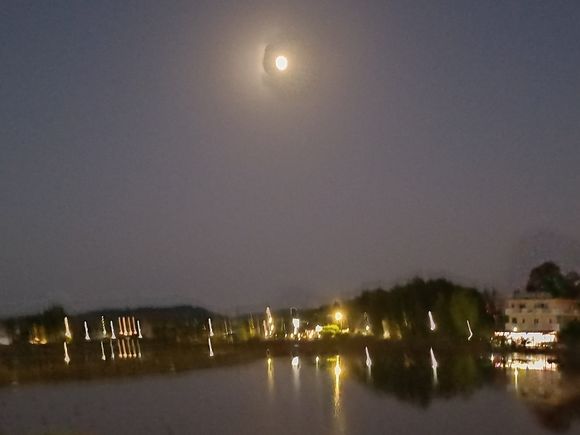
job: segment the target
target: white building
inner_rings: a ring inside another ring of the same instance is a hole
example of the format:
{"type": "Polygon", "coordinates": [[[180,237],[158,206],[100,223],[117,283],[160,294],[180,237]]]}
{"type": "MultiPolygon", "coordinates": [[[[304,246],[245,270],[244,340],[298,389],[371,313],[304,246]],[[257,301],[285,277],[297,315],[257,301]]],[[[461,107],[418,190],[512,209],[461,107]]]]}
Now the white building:
{"type": "Polygon", "coordinates": [[[516,292],[512,298],[506,301],[505,310],[506,319],[505,330],[516,332],[558,332],[571,321],[580,319],[580,300],[572,299],[554,298],[550,295],[546,293],[522,293],[516,292]]]}
{"type": "Polygon", "coordinates": [[[506,318],[505,328],[504,332],[496,332],[495,336],[504,338],[509,342],[531,347],[539,347],[555,343],[557,339],[557,333],[565,327],[571,320],[580,320],[580,300],[574,299],[554,298],[548,293],[525,293],[515,292],[513,297],[506,300],[504,311],[506,318]]]}

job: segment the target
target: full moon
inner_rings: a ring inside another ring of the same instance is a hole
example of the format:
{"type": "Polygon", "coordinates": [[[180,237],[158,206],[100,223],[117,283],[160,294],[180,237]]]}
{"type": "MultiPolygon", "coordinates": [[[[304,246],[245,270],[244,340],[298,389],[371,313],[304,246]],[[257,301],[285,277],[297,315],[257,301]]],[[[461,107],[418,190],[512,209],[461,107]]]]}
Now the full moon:
{"type": "Polygon", "coordinates": [[[287,69],[288,65],[288,60],[285,56],[281,55],[278,55],[275,60],[275,64],[276,68],[280,71],[283,71],[287,69]]]}

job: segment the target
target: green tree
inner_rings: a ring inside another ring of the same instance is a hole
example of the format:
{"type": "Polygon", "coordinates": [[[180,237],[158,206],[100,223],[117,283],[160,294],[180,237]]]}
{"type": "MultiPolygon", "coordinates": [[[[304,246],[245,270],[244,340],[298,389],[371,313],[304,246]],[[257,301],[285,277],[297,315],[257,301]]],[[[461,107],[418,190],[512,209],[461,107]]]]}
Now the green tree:
{"type": "Polygon", "coordinates": [[[480,323],[480,309],[478,296],[466,289],[462,289],[453,293],[449,305],[449,310],[453,324],[454,331],[458,335],[468,335],[467,322],[468,320],[473,331],[477,331],[480,323]]]}
{"type": "Polygon", "coordinates": [[[475,289],[461,286],[444,279],[424,280],[416,278],[403,285],[398,285],[387,291],[380,289],[364,292],[352,302],[353,310],[368,313],[374,331],[378,334],[382,334],[384,320],[392,337],[399,336],[403,338],[426,336],[433,334],[429,331],[428,312],[432,312],[437,326],[436,334],[457,337],[465,337],[467,333],[467,320],[469,320],[473,330],[481,336],[488,333],[493,324],[493,320],[486,310],[486,304],[482,294],[475,289]]]}
{"type": "Polygon", "coordinates": [[[547,261],[536,267],[530,273],[526,288],[526,292],[544,292],[548,293],[554,297],[577,297],[580,290],[580,286],[577,286],[576,273],[570,273],[565,277],[558,265],[551,261],[547,261]]]}
{"type": "Polygon", "coordinates": [[[559,339],[563,342],[569,345],[574,346],[580,346],[580,320],[575,320],[570,322],[560,331],[559,335],[559,339]]]}

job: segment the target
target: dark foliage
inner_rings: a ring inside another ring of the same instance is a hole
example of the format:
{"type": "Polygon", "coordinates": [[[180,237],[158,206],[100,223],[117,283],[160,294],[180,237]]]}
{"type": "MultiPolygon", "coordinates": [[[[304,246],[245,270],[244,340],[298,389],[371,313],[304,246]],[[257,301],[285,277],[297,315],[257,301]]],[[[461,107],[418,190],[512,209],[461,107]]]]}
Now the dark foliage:
{"type": "Polygon", "coordinates": [[[580,296],[580,278],[576,272],[570,272],[564,275],[557,264],[551,261],[547,261],[536,267],[530,273],[526,287],[526,291],[534,293],[539,292],[544,292],[548,293],[554,297],[567,298],[576,298],[580,296]]]}
{"type": "Polygon", "coordinates": [[[367,313],[374,331],[388,330],[388,334],[393,338],[403,338],[425,336],[430,333],[427,312],[431,311],[436,322],[436,332],[439,336],[460,337],[466,337],[468,333],[467,320],[476,336],[487,337],[493,326],[493,318],[486,309],[487,305],[484,295],[473,288],[460,286],[444,279],[426,280],[417,278],[404,285],[398,285],[388,291],[381,289],[364,292],[352,302],[354,309],[367,313]]]}

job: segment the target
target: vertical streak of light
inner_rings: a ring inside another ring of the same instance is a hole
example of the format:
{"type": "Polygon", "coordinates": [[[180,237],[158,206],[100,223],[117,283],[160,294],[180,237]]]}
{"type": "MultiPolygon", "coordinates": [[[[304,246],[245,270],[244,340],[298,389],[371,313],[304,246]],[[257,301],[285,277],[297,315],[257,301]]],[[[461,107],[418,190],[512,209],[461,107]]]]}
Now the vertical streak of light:
{"type": "Polygon", "coordinates": [[[122,335],[127,336],[128,334],[126,318],[124,315],[122,318],[122,335]]]}
{"type": "Polygon", "coordinates": [[[296,357],[293,357],[291,362],[293,375],[293,380],[294,388],[297,393],[300,391],[300,361],[298,356],[294,356],[296,357]]]}
{"type": "Polygon", "coordinates": [[[69,325],[68,317],[65,316],[64,319],[65,333],[65,337],[67,340],[71,340],[72,338],[72,336],[69,325]]]}
{"type": "Polygon", "coordinates": [[[365,362],[368,369],[370,370],[372,366],[372,361],[370,356],[369,351],[367,346],[365,346],[366,361],[365,362]]]}
{"type": "Polygon", "coordinates": [[[433,372],[433,381],[436,386],[438,382],[437,370],[438,366],[438,363],[436,359],[432,348],[430,348],[430,352],[431,364],[433,372]]]}
{"type": "Polygon", "coordinates": [[[140,360],[142,357],[142,355],[139,341],[136,342],[137,348],[137,356],[140,360]]]}
{"type": "Polygon", "coordinates": [[[211,318],[208,318],[209,332],[209,336],[212,337],[214,336],[214,334],[212,326],[211,318]]]}
{"type": "Polygon", "coordinates": [[[267,360],[267,370],[268,386],[268,390],[270,394],[272,394],[274,390],[274,386],[273,367],[273,363],[272,358],[268,357],[267,360]]]}
{"type": "Polygon", "coordinates": [[[474,334],[473,334],[470,324],[469,320],[465,321],[467,322],[468,331],[469,333],[468,337],[468,341],[470,341],[472,338],[474,334]]]}
{"type": "Polygon", "coordinates": [[[429,325],[429,327],[431,331],[435,331],[436,327],[436,325],[434,321],[433,316],[431,311],[428,311],[429,325]]]}
{"type": "Polygon", "coordinates": [[[340,377],[342,370],[340,364],[340,356],[336,354],[336,361],[334,369],[334,392],[333,396],[334,412],[335,417],[339,417],[341,408],[340,399],[340,377]]]}
{"type": "Polygon", "coordinates": [[[90,337],[88,327],[88,325],[86,321],[84,321],[85,336],[85,340],[88,341],[90,341],[90,337]]]}
{"type": "Polygon", "coordinates": [[[62,344],[64,344],[64,361],[67,365],[69,364],[71,360],[69,355],[66,341],[62,344]]]}

